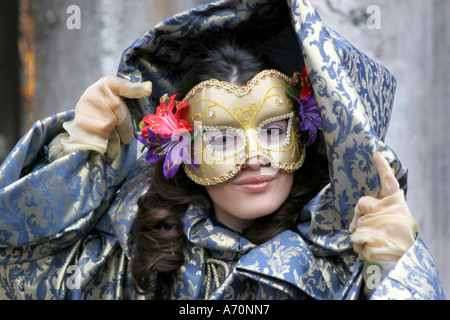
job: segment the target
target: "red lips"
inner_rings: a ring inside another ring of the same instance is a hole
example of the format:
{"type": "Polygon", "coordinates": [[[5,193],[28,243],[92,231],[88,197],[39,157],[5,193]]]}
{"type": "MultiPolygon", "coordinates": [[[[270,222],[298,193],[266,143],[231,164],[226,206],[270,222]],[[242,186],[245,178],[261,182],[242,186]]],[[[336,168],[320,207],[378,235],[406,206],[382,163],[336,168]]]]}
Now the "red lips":
{"type": "Polygon", "coordinates": [[[271,176],[267,175],[260,175],[258,176],[252,176],[245,178],[239,179],[238,178],[236,182],[233,182],[238,185],[251,184],[257,184],[274,180],[276,177],[275,175],[271,176]]]}
{"type": "Polygon", "coordinates": [[[239,179],[233,183],[239,186],[245,190],[251,192],[260,192],[264,191],[269,187],[271,183],[278,176],[274,175],[261,175],[257,176],[252,176],[239,179]]]}

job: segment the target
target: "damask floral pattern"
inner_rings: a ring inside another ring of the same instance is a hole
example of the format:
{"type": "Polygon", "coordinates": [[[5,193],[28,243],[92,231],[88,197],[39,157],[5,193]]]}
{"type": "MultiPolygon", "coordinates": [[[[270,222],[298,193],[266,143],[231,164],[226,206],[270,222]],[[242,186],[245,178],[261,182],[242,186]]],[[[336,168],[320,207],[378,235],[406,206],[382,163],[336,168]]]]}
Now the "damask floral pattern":
{"type": "MultiPolygon", "coordinates": [[[[323,121],[323,131],[329,162],[330,182],[302,211],[303,221],[296,230],[286,231],[261,246],[256,246],[232,231],[214,225],[209,218],[209,203],[199,197],[182,217],[186,238],[185,265],[164,280],[159,290],[151,296],[141,298],[132,289],[129,268],[130,249],[127,240],[135,212],[137,199],[146,189],[141,173],[150,167],[143,158],[136,160],[137,142],[122,147],[119,155],[112,163],[96,152],[78,151],[49,163],[46,156],[46,147],[55,136],[63,131],[62,123],[73,118],[73,110],[55,115],[36,123],[17,145],[0,168],[0,298],[13,299],[138,299],[142,298],[183,299],[358,299],[362,286],[362,263],[353,252],[347,229],[356,203],[361,196],[375,194],[379,183],[372,157],[374,151],[382,151],[392,164],[402,188],[407,187],[407,172],[395,154],[384,142],[392,107],[396,81],[390,73],[322,24],[319,16],[308,0],[221,0],[171,17],[146,33],[124,52],[118,71],[119,76],[135,81],[149,80],[153,82],[154,93],[151,98],[128,102],[138,131],[137,122],[157,106],[159,97],[166,93],[173,94],[196,55],[194,48],[197,43],[214,39],[217,35],[258,42],[287,73],[307,68],[323,121]],[[218,270],[217,277],[208,272],[213,265],[218,270]]],[[[416,241],[376,289],[371,299],[440,299],[444,297],[434,261],[419,235],[416,241]]]]}

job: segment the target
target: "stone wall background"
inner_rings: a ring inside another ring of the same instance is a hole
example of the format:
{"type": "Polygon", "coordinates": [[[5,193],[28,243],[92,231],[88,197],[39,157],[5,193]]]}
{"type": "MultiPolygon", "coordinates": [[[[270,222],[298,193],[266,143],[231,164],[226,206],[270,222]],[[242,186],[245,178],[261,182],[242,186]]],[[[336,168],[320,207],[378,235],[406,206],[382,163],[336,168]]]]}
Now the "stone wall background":
{"type": "MultiPolygon", "coordinates": [[[[450,0],[312,0],[326,25],[337,31],[362,51],[385,66],[397,76],[398,85],[394,109],[386,142],[396,151],[402,162],[410,169],[409,178],[408,203],[413,214],[420,224],[421,233],[437,262],[446,295],[450,298],[450,221],[447,211],[450,206],[449,194],[450,172],[450,110],[445,103],[450,91],[450,0]],[[375,16],[373,11],[368,11],[369,7],[379,10],[379,16],[375,16]]],[[[34,121],[74,106],[85,89],[100,77],[115,73],[121,53],[148,29],[168,16],[208,1],[204,0],[127,0],[1,0],[0,5],[0,40],[2,40],[1,61],[10,61],[0,65],[0,162],[7,155],[13,146],[34,121]],[[66,24],[69,15],[66,8],[76,4],[81,10],[81,29],[69,30],[66,24]]]]}

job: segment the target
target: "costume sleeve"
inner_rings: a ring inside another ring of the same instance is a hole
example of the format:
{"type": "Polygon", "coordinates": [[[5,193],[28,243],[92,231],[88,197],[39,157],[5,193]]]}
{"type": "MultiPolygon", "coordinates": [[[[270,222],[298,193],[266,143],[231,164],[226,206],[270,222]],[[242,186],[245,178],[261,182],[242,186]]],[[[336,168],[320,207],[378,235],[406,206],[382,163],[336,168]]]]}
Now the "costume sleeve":
{"type": "MultiPolygon", "coordinates": [[[[376,288],[370,298],[372,300],[436,300],[445,299],[445,297],[435,262],[430,252],[419,235],[414,243],[409,250],[405,253],[394,267],[386,276],[376,288]]],[[[375,277],[375,273],[372,275],[375,277]]]]}
{"type": "MultiPolygon", "coordinates": [[[[73,111],[67,111],[37,122],[19,142],[0,168],[0,297],[11,298],[20,298],[49,299],[50,287],[64,289],[65,282],[61,276],[69,276],[65,270],[74,263],[79,266],[81,262],[90,266],[91,273],[102,260],[112,259],[113,253],[120,261],[122,253],[114,251],[116,240],[112,237],[98,235],[96,226],[113,200],[118,189],[134,164],[136,157],[136,142],[122,147],[119,155],[112,161],[108,161],[99,153],[87,151],[77,151],[51,162],[46,157],[47,146],[54,137],[63,132],[62,124],[73,117],[73,111]],[[28,286],[33,289],[24,290],[28,286]]],[[[88,268],[82,270],[84,277],[89,279],[88,268]]]]}

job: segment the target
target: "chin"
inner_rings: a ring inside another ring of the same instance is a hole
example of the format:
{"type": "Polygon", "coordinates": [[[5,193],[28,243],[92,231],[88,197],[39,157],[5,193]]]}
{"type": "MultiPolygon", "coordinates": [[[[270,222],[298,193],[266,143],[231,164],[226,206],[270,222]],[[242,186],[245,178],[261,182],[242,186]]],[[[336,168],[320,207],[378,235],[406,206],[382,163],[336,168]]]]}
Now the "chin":
{"type": "Polygon", "coordinates": [[[271,199],[265,196],[264,199],[255,199],[255,201],[248,201],[246,206],[246,210],[243,210],[242,214],[246,216],[242,218],[251,219],[255,219],[263,217],[271,214],[277,210],[283,203],[285,201],[276,201],[271,199]]]}

